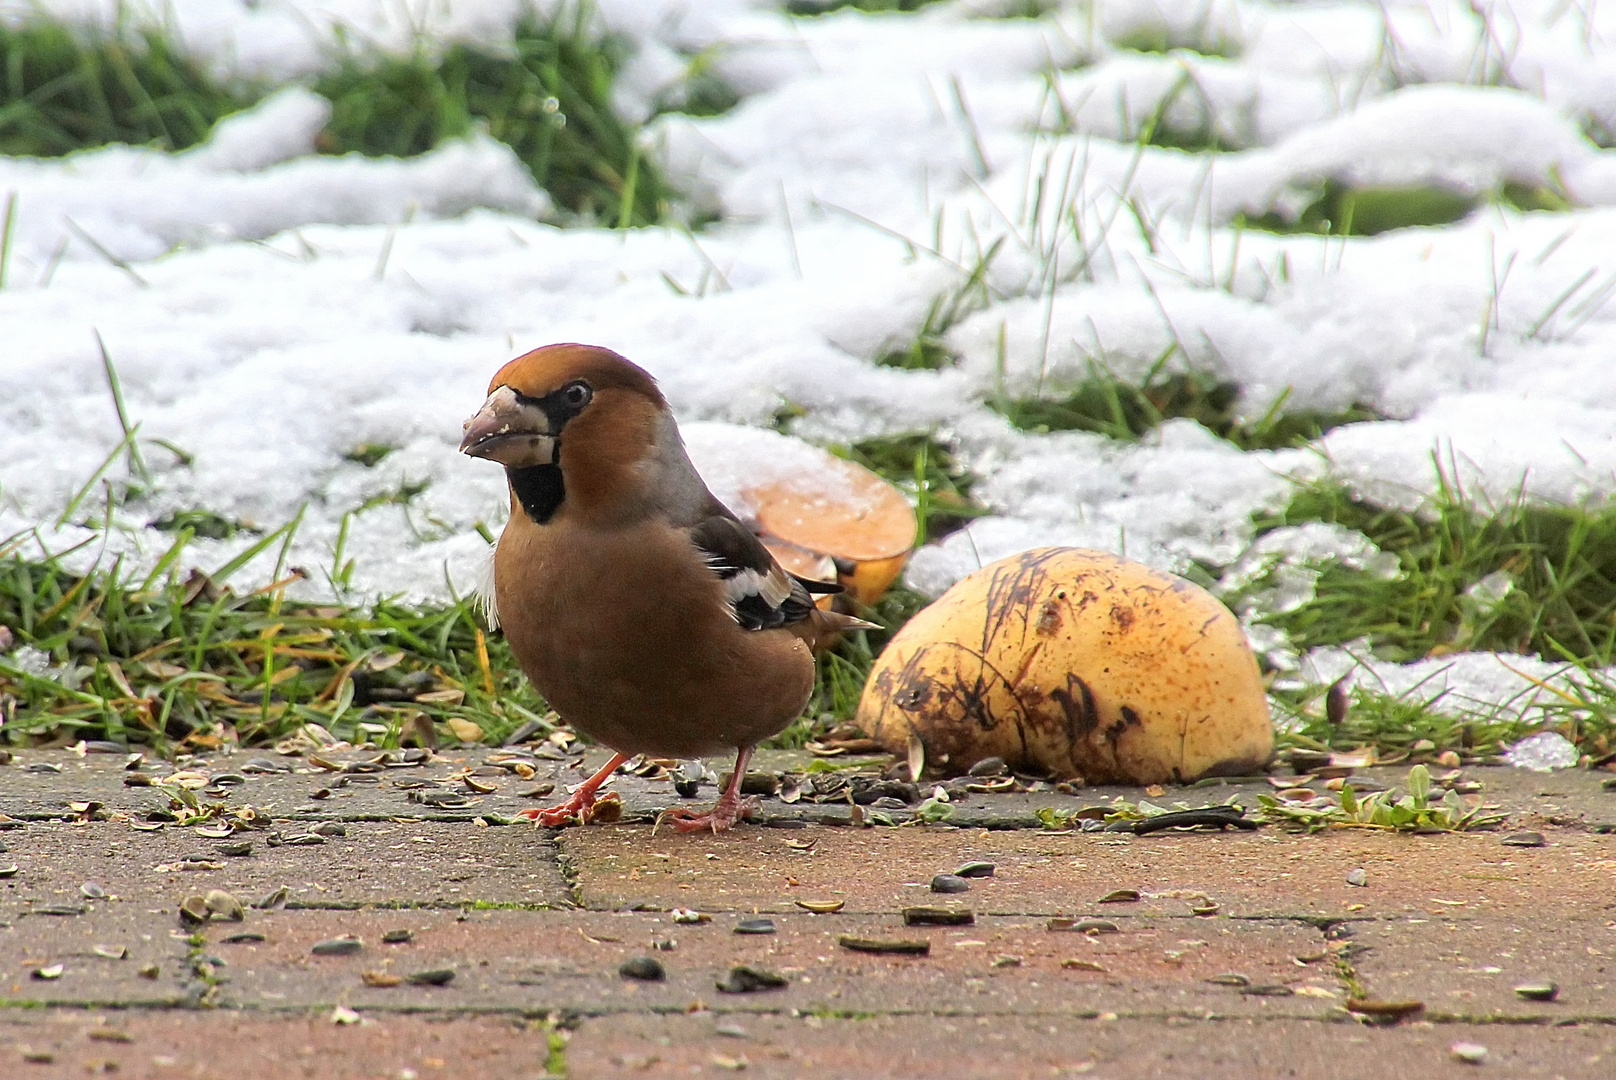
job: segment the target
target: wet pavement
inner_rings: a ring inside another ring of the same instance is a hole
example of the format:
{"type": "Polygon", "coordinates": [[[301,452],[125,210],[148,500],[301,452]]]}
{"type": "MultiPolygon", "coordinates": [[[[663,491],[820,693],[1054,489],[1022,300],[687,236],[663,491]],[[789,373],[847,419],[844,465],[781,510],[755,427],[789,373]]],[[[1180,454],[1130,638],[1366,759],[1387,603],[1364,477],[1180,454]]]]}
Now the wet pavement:
{"type": "MultiPolygon", "coordinates": [[[[257,751],[170,764],[56,750],[21,753],[0,768],[0,1077],[480,1077],[1037,1077],[1469,1075],[1612,1077],[1616,1072],[1616,801],[1607,772],[1465,768],[1484,803],[1509,816],[1498,831],[1424,836],[1344,827],[1310,835],[1276,829],[1133,833],[1044,828],[1036,813],[1111,806],[1115,798],[1200,806],[1272,793],[1267,778],[1147,795],[1136,788],[970,792],[955,784],[946,822],[919,822],[917,794],[874,770],[830,770],[805,753],[760,754],[754,768],[770,777],[756,820],[722,836],[653,830],[656,813],[682,800],[665,770],[615,777],[624,820],[558,831],[534,829],[514,816],[584,778],[598,758],[545,747],[524,752],[452,751],[411,762],[353,750],[292,757],[257,751]],[[932,892],[931,878],[974,862],[993,865],[960,893],[932,892]],[[913,924],[918,908],[944,908],[953,924],[913,924]]],[[[1368,785],[1399,783],[1405,767],[1365,769],[1368,785]]]]}

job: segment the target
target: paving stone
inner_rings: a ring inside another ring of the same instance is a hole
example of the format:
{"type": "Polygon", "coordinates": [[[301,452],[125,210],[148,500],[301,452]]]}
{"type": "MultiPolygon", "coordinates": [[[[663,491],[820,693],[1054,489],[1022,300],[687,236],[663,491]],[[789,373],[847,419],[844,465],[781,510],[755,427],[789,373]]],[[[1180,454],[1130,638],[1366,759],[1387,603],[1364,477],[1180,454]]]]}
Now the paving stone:
{"type": "Polygon", "coordinates": [[[247,928],[266,935],[264,943],[212,944],[239,926],[215,923],[207,928],[208,952],[224,959],[217,1003],[262,1008],[323,1008],[342,1001],[353,1008],[597,1012],[680,1010],[701,1005],[728,1010],[958,1011],[1081,1014],[1326,1016],[1340,1009],[1336,976],[1328,965],[1301,966],[1294,958],[1321,952],[1322,936],[1314,929],[1292,923],[1174,918],[1117,920],[1121,932],[1096,936],[1047,930],[1044,919],[988,918],[964,927],[905,927],[897,916],[777,915],[774,936],[735,935],[736,916],[717,916],[708,924],[678,924],[666,913],[479,911],[464,914],[417,911],[291,911],[249,915],[247,928]],[[763,993],[723,994],[714,985],[735,964],[759,965],[789,978],[788,989],[763,993]],[[838,947],[840,936],[924,939],[932,944],[930,956],[870,955],[838,947]],[[365,971],[401,975],[444,967],[457,970],[448,986],[367,986],[365,971]],[[651,954],[667,968],[666,982],[634,982],[618,975],[623,960],[651,954]],[[1287,983],[1298,992],[1288,996],[1247,994],[1206,979],[1238,971],[1258,985],[1287,983]],[[351,957],[313,956],[314,943],[343,936],[358,937],[365,945],[351,957]],[[402,927],[413,932],[409,944],[382,945],[383,933],[402,927]],[[1062,967],[1068,958],[1102,966],[1103,971],[1062,967]],[[671,952],[653,948],[658,939],[677,942],[671,952]]]}
{"type": "Polygon", "coordinates": [[[329,1011],[305,1015],[269,1015],[226,1010],[190,1011],[34,1010],[0,1009],[0,1075],[10,1080],[81,1080],[86,1076],[108,1074],[127,1080],[175,1080],[182,1077],[238,1077],[251,1080],[392,1080],[412,1076],[425,1080],[535,1080],[546,1075],[550,1036],[543,1022],[516,1017],[463,1017],[368,1014],[351,1026],[331,1023],[329,1011]],[[51,1055],[49,1063],[27,1062],[23,1053],[51,1055]]]}
{"type": "Polygon", "coordinates": [[[607,908],[699,906],[719,910],[788,911],[797,899],[844,899],[850,912],[879,912],[928,901],[931,875],[977,857],[997,863],[994,877],[974,880],[968,898],[977,911],[1008,914],[1188,914],[1203,896],[1216,902],[1222,914],[1259,917],[1362,918],[1442,915],[1532,915],[1552,895],[1564,917],[1600,921],[1616,917],[1615,862],[1606,836],[1552,828],[1546,848],[1505,847],[1494,833],[1424,836],[1345,830],[1306,837],[1275,831],[1134,836],[921,828],[779,830],[746,826],[723,835],[658,833],[639,825],[563,829],[557,839],[586,906],[607,908]],[[1138,889],[1143,899],[1131,904],[1098,904],[1099,897],[1122,888],[1138,889]],[[1347,874],[1359,866],[1367,870],[1367,888],[1347,885],[1347,874]]]}
{"type": "Polygon", "coordinates": [[[1567,934],[1563,922],[1533,919],[1393,921],[1357,927],[1352,941],[1369,949],[1352,960],[1359,978],[1377,999],[1425,1001],[1427,1014],[1439,1018],[1534,1020],[1545,1022],[1596,1019],[1616,1023],[1616,931],[1606,925],[1601,932],[1567,934]],[[1556,983],[1561,991],[1554,1002],[1527,1001],[1514,993],[1514,986],[1547,980],[1556,983]]]}
{"type": "Polygon", "coordinates": [[[1164,1022],[1016,1016],[883,1016],[864,1018],[711,1015],[637,1016],[582,1021],[566,1046],[570,1077],[581,1080],[627,1077],[718,1076],[739,1074],[751,1078],[870,1078],[913,1080],[959,1077],[987,1080],[1081,1076],[1117,1080],[1190,1080],[1287,1077],[1369,1080],[1376,1077],[1465,1078],[1479,1075],[1590,1080],[1609,1077],[1616,1068],[1616,1028],[1597,1026],[1552,1029],[1495,1025],[1402,1025],[1391,1029],[1267,1019],[1164,1022]],[[1447,1048],[1461,1040],[1487,1046],[1489,1064],[1481,1071],[1453,1060],[1447,1048]]]}
{"type": "MultiPolygon", "coordinates": [[[[97,903],[79,916],[26,915],[13,911],[0,920],[0,998],[9,1003],[79,1004],[102,1003],[138,1006],[168,1006],[184,1004],[191,996],[186,958],[188,949],[175,918],[120,904],[97,903]],[[59,964],[64,968],[59,979],[35,979],[31,972],[59,964]],[[119,960],[95,954],[97,946],[110,950],[127,949],[127,957],[119,960]],[[140,976],[139,970],[155,964],[158,968],[157,979],[140,976]]],[[[0,1077],[15,1075],[0,1063],[0,1077]]]]}
{"type": "MultiPolygon", "coordinates": [[[[329,837],[323,844],[270,846],[266,830],[250,830],[223,840],[199,837],[192,829],[171,825],[158,832],[136,831],[127,822],[109,821],[80,825],[41,821],[0,835],[8,849],[0,859],[20,866],[17,876],[0,881],[0,918],[32,906],[82,901],[81,885],[94,881],[129,903],[146,907],[175,906],[187,895],[217,888],[231,892],[247,903],[284,884],[292,905],[352,907],[365,904],[452,905],[476,902],[567,903],[570,892],[556,865],[554,844],[546,835],[525,825],[491,828],[433,822],[353,822],[345,825],[346,835],[329,837]],[[251,841],[251,856],[226,856],[219,851],[226,843],[251,841]]],[[[285,834],[306,830],[276,825],[285,834]]]]}

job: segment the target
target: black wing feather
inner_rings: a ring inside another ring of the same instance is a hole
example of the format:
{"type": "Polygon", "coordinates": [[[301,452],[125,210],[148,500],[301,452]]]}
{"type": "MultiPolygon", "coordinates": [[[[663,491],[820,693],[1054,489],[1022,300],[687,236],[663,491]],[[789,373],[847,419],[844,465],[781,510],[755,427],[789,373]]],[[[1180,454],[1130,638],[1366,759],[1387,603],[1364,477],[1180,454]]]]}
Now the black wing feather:
{"type": "Polygon", "coordinates": [[[809,617],[814,608],[811,592],[840,591],[840,587],[805,580],[786,573],[754,534],[720,506],[718,510],[689,529],[690,538],[715,574],[725,585],[726,599],[737,622],[746,630],[764,630],[797,623],[809,617]]]}

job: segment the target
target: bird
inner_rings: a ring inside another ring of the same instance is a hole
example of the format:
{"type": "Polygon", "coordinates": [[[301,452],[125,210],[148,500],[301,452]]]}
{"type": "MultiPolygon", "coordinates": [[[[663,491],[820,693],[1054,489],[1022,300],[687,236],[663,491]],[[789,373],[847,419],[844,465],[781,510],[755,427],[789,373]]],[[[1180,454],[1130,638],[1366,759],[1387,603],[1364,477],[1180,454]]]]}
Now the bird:
{"type": "Polygon", "coordinates": [[[709,490],[687,454],[670,406],[651,374],[608,348],[559,342],[509,360],[492,378],[482,407],[464,423],[460,452],[505,466],[511,513],[494,550],[490,613],[501,627],[519,667],[565,723],[614,751],[612,758],[557,806],[522,813],[542,826],[588,823],[600,809],[599,787],[632,755],[688,759],[734,751],[736,768],[712,809],[672,808],[661,816],[681,832],[727,830],[757,805],[740,790],[754,747],[800,717],[813,691],[815,655],[848,630],[877,627],[867,621],[816,606],[815,596],[842,591],[839,585],[788,575],[749,528],[709,490]]]}

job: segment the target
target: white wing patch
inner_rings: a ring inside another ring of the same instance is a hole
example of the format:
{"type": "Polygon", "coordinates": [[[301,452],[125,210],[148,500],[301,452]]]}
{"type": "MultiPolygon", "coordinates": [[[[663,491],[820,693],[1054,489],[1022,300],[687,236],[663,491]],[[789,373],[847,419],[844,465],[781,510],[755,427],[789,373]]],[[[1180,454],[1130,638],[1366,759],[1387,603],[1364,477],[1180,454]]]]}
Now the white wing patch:
{"type": "Polygon", "coordinates": [[[485,561],[479,571],[478,579],[474,588],[475,605],[490,630],[497,630],[500,625],[495,584],[495,545],[488,545],[485,561]]]}

